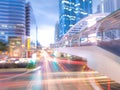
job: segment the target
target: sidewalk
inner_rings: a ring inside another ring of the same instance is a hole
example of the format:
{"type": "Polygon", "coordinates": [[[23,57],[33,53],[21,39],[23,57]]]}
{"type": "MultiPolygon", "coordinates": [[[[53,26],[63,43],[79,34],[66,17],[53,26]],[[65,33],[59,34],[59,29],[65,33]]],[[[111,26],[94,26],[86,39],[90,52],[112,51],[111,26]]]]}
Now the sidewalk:
{"type": "Polygon", "coordinates": [[[26,72],[27,70],[27,68],[2,68],[1,70],[0,68],[0,72],[26,72]]]}
{"type": "Polygon", "coordinates": [[[23,72],[32,71],[36,70],[41,66],[42,62],[37,62],[36,67],[31,69],[25,68],[0,68],[0,73],[9,72],[23,72]]]}
{"type": "Polygon", "coordinates": [[[38,68],[42,65],[43,61],[43,58],[40,59],[42,60],[37,61],[36,67],[32,69],[24,68],[0,68],[0,73],[9,72],[27,72],[34,71],[38,69],[40,69],[38,68]]]}

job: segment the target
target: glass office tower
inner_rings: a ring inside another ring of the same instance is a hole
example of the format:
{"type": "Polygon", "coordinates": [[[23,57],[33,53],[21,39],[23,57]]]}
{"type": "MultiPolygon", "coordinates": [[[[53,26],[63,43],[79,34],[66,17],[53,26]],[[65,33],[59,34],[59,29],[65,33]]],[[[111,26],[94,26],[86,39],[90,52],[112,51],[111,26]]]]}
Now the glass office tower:
{"type": "Polygon", "coordinates": [[[25,34],[25,27],[26,29],[25,24],[25,18],[26,20],[25,15],[25,0],[0,0],[0,39],[1,41],[8,42],[9,39],[17,37],[16,38],[22,39],[21,40],[21,42],[24,42],[25,34]]]}
{"type": "Polygon", "coordinates": [[[109,13],[110,13],[118,9],[120,9],[120,0],[100,0],[103,1],[103,6],[104,12],[109,13]]]}
{"type": "Polygon", "coordinates": [[[30,28],[31,30],[30,25],[31,27],[31,23],[32,15],[31,17],[32,13],[32,8],[30,3],[28,3],[30,2],[26,3],[26,36],[30,36],[30,28]]]}
{"type": "MultiPolygon", "coordinates": [[[[37,25],[36,20],[34,16],[33,10],[30,2],[27,2],[26,5],[26,35],[25,33],[27,42],[27,48],[29,46],[30,46],[31,40],[33,44],[34,43],[35,44],[36,43],[37,45],[37,29],[36,31],[37,27],[36,29],[37,25]],[[30,42],[29,43],[29,41],[30,41],[30,42]]],[[[30,48],[30,47],[29,47],[29,48],[30,48]]]]}
{"type": "Polygon", "coordinates": [[[55,31],[54,38],[54,42],[56,42],[60,40],[59,35],[59,24],[60,23],[56,22],[55,27],[55,31]]]}
{"type": "Polygon", "coordinates": [[[59,23],[60,27],[59,36],[61,39],[63,35],[76,23],[83,18],[87,16],[92,13],[92,0],[59,0],[59,23]]]}

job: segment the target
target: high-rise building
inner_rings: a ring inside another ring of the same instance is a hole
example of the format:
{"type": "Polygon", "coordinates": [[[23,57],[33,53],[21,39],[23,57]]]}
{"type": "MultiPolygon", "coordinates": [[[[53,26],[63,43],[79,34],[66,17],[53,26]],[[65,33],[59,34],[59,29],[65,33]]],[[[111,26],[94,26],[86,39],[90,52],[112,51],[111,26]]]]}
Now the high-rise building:
{"type": "Polygon", "coordinates": [[[56,42],[60,40],[59,35],[59,24],[58,21],[55,25],[55,32],[54,36],[55,34],[54,38],[54,42],[56,42]]]}
{"type": "Polygon", "coordinates": [[[33,21],[32,20],[32,11],[30,3],[26,3],[26,0],[0,0],[0,41],[4,42],[9,44],[9,50],[11,58],[12,56],[16,57],[21,56],[22,53],[21,53],[23,49],[20,48],[25,48],[26,44],[26,40],[28,44],[27,45],[29,49],[30,47],[30,39],[28,39],[26,38],[30,36],[30,32],[33,21]]]}
{"type": "Polygon", "coordinates": [[[31,41],[30,36],[31,22],[29,21],[31,21],[31,17],[32,9],[31,5],[28,1],[28,3],[26,3],[25,10],[26,8],[25,12],[26,10],[26,29],[25,33],[26,39],[26,43],[25,45],[27,48],[28,51],[31,47],[30,46],[31,42],[30,44],[31,41]]]}
{"type": "Polygon", "coordinates": [[[38,32],[37,31],[37,27],[36,18],[35,18],[33,9],[30,2],[27,2],[26,5],[26,39],[31,39],[29,40],[35,43],[35,46],[37,46],[38,40],[37,41],[37,36],[38,32]]]}
{"type": "Polygon", "coordinates": [[[83,18],[87,16],[92,13],[92,0],[59,0],[59,26],[60,24],[59,28],[60,27],[59,36],[61,39],[63,35],[76,23],[83,18]]]}
{"type": "Polygon", "coordinates": [[[8,42],[8,40],[14,37],[19,38],[23,41],[20,41],[23,43],[24,42],[25,34],[25,29],[26,31],[25,24],[25,19],[26,21],[25,14],[25,0],[0,0],[0,40],[6,42],[8,42]]]}
{"type": "Polygon", "coordinates": [[[32,8],[29,2],[27,3],[26,4],[26,0],[0,0],[0,41],[7,42],[9,41],[9,38],[20,38],[22,43],[25,43],[27,37],[30,36],[30,31],[32,27],[32,29],[35,28],[35,20],[33,20],[34,18],[32,17],[34,17],[33,13],[32,8]]]}
{"type": "Polygon", "coordinates": [[[26,33],[25,31],[26,36],[30,36],[30,25],[31,21],[30,23],[31,17],[31,9],[32,11],[31,6],[29,2],[27,3],[26,4],[26,33]]]}
{"type": "Polygon", "coordinates": [[[120,8],[120,0],[100,0],[101,2],[100,1],[101,11],[103,13],[110,13],[120,8]]]}
{"type": "MultiPolygon", "coordinates": [[[[32,3],[28,2],[26,4],[26,36],[31,36],[31,35],[30,31],[31,32],[32,28],[34,31],[32,31],[33,32],[37,33],[36,32],[36,28],[37,24],[36,26],[36,20],[34,16],[33,10],[31,6],[31,4],[32,3]]],[[[34,33],[32,33],[32,34],[33,34],[34,33]]]]}
{"type": "Polygon", "coordinates": [[[101,13],[101,5],[99,3],[97,6],[97,9],[95,13],[101,13]]]}

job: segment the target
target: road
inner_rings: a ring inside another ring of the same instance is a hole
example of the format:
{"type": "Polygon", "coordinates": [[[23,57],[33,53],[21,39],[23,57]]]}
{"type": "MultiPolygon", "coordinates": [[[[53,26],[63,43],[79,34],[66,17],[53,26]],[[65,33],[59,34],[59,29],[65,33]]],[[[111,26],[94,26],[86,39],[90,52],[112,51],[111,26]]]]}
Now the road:
{"type": "Polygon", "coordinates": [[[120,70],[118,70],[120,67],[120,57],[100,47],[96,46],[84,46],[80,47],[73,47],[57,48],[53,49],[59,52],[67,53],[78,56],[85,58],[86,58],[87,62],[87,64],[90,68],[99,72],[109,77],[113,80],[114,80],[119,83],[120,83],[120,70]],[[118,74],[115,74],[116,73],[118,74]]]}
{"type": "MultiPolygon", "coordinates": [[[[42,65],[37,65],[39,66],[35,69],[24,72],[15,72],[17,71],[9,72],[0,72],[0,90],[104,90],[103,88],[107,86],[108,87],[105,82],[106,81],[107,83],[108,77],[101,75],[98,72],[89,70],[85,71],[84,71],[86,67],[86,63],[84,62],[76,61],[62,60],[64,59],[60,60],[59,59],[50,57],[44,50],[43,54],[43,58],[44,57],[42,65]],[[103,87],[100,86],[100,84],[102,80],[104,80],[104,84],[105,83],[103,87]],[[99,83],[96,83],[98,82],[99,80],[99,83]]],[[[108,90],[110,90],[109,88],[108,90]]]]}

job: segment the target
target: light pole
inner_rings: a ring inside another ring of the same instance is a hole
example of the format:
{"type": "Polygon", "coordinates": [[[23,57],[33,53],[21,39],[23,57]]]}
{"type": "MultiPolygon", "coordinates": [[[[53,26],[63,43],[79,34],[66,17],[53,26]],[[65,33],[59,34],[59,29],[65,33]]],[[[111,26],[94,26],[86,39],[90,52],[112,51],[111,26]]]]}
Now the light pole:
{"type": "Polygon", "coordinates": [[[36,23],[36,51],[38,47],[38,28],[36,23]]]}

